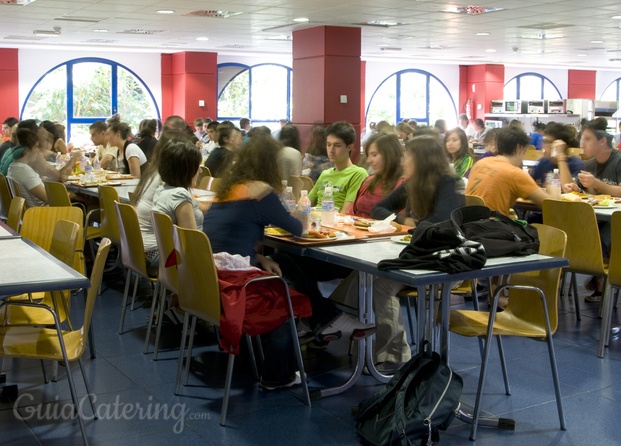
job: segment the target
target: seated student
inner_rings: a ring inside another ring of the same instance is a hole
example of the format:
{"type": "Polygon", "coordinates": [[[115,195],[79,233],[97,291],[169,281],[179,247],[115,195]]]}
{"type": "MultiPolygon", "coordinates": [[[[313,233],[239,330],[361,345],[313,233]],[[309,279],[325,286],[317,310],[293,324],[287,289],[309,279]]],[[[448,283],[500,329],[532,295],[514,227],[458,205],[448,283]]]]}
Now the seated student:
{"type": "Polygon", "coordinates": [[[532,174],[533,179],[541,186],[545,185],[547,174],[558,168],[561,179],[563,185],[572,182],[572,178],[577,178],[579,173],[585,168],[585,163],[580,158],[567,155],[567,149],[573,141],[572,135],[569,130],[568,126],[557,123],[550,123],[545,130],[543,153],[544,157],[540,159],[532,174]]]}
{"type": "Polygon", "coordinates": [[[205,124],[207,144],[206,149],[209,155],[214,149],[218,147],[218,136],[217,129],[220,123],[217,121],[212,121],[205,124]]]}
{"type": "Polygon", "coordinates": [[[362,217],[370,217],[372,208],[403,182],[403,169],[401,165],[401,160],[403,156],[403,150],[399,139],[396,135],[388,133],[377,133],[369,138],[365,147],[365,153],[367,162],[375,173],[365,179],[359,189],[354,202],[346,213],[362,217]]]}
{"type": "Polygon", "coordinates": [[[226,121],[217,126],[218,142],[219,146],[212,151],[204,164],[210,171],[212,176],[216,178],[222,177],[227,172],[225,172],[233,158],[235,152],[242,146],[242,138],[240,130],[231,123],[226,121]]]}
{"type": "MultiPolygon", "coordinates": [[[[445,154],[437,137],[424,135],[414,138],[406,144],[406,154],[403,162],[405,174],[409,179],[390,196],[399,194],[401,206],[405,208],[409,217],[407,222],[413,226],[422,221],[438,222],[448,220],[452,211],[465,205],[465,198],[459,185],[461,181],[454,173],[447,162],[445,154]],[[400,188],[404,192],[398,192],[400,188]]],[[[373,304],[377,329],[374,351],[374,361],[378,370],[384,374],[393,374],[406,362],[411,358],[410,346],[407,341],[402,313],[400,307],[400,302],[396,295],[406,285],[387,279],[376,277],[373,282],[373,304]]],[[[389,202],[390,197],[384,199],[389,202]]]]}
{"type": "Polygon", "coordinates": [[[48,202],[46,191],[40,176],[29,164],[34,161],[39,154],[39,140],[37,134],[27,129],[17,129],[17,137],[21,146],[13,148],[12,154],[13,162],[9,165],[7,178],[11,179],[16,183],[19,188],[19,192],[25,200],[25,207],[46,206],[48,202]]]}
{"type": "Polygon", "coordinates": [[[463,130],[459,128],[455,128],[449,131],[448,131],[444,140],[444,147],[449,158],[450,162],[453,166],[459,178],[468,178],[470,170],[474,163],[474,159],[470,156],[469,151],[468,138],[463,130]]]}
{"type": "Polygon", "coordinates": [[[298,129],[292,124],[287,124],[280,129],[279,140],[284,146],[279,152],[278,157],[278,164],[284,180],[288,180],[289,176],[294,175],[299,175],[300,166],[302,158],[301,151],[301,141],[298,129]]]}
{"type": "MultiPolygon", "coordinates": [[[[621,196],[621,152],[612,148],[612,135],[597,127],[597,123],[593,123],[592,126],[587,126],[582,132],[581,146],[586,156],[592,158],[587,161],[585,169],[578,174],[578,184],[572,182],[562,185],[565,192],[585,190],[591,194],[604,194],[616,197],[621,196]]],[[[598,222],[599,226],[603,257],[608,258],[610,254],[610,247],[611,229],[610,222],[598,222]]],[[[589,302],[600,302],[604,283],[603,278],[595,277],[595,290],[592,296],[588,296],[585,300],[589,302]]]]}
{"type": "MultiPolygon", "coordinates": [[[[302,234],[302,224],[283,208],[278,197],[281,187],[281,178],[277,165],[277,153],[280,145],[270,136],[255,135],[235,155],[235,161],[230,171],[225,174],[216,191],[216,198],[206,215],[203,230],[209,238],[214,253],[225,252],[249,257],[252,265],[259,266],[266,271],[284,277],[298,291],[308,296],[311,303],[313,314],[308,320],[317,339],[337,339],[342,335],[351,335],[351,339],[361,339],[374,333],[374,326],[361,323],[337,310],[333,303],[321,296],[316,284],[301,274],[293,277],[290,272],[296,265],[285,253],[279,253],[270,258],[256,252],[264,237],[264,226],[274,224],[298,236],[302,234]]],[[[290,330],[278,329],[271,333],[269,344],[270,348],[266,355],[261,383],[264,388],[271,389],[291,386],[298,383],[289,365],[293,356],[290,330]],[[278,338],[286,340],[286,345],[279,345],[278,338]]]]}
{"type": "Polygon", "coordinates": [[[355,129],[350,123],[340,121],[332,124],[326,129],[327,150],[330,161],[334,163],[335,167],[323,171],[308,196],[313,206],[321,202],[326,185],[331,185],[335,208],[345,215],[348,211],[355,199],[358,190],[363,181],[368,175],[365,169],[354,165],[350,158],[356,138],[355,129]]]}
{"type": "Polygon", "coordinates": [[[199,208],[198,202],[193,200],[190,189],[195,186],[201,171],[200,166],[202,159],[200,152],[191,142],[174,141],[162,147],[159,155],[158,168],[159,175],[164,183],[157,188],[153,198],[153,210],[169,215],[174,223],[186,229],[195,229],[203,227],[204,213],[199,208]]]}
{"type": "Polygon", "coordinates": [[[153,150],[152,161],[143,173],[131,199],[130,204],[135,207],[142,237],[149,276],[156,276],[159,266],[159,256],[156,238],[153,229],[151,213],[154,207],[154,197],[158,188],[164,184],[159,172],[158,167],[161,149],[166,146],[174,142],[189,142],[189,137],[187,133],[172,130],[163,134],[153,150]]]}
{"type": "Polygon", "coordinates": [[[475,131],[475,135],[472,137],[472,141],[477,142],[482,142],[484,139],[489,130],[489,128],[485,126],[484,120],[480,119],[474,119],[473,123],[473,127],[475,131]]]}
{"type": "Polygon", "coordinates": [[[143,152],[149,162],[152,161],[153,154],[154,148],[157,142],[155,135],[157,131],[157,119],[147,119],[140,122],[139,133],[133,141],[136,145],[138,145],[143,152]]]}
{"type": "Polygon", "coordinates": [[[130,141],[131,136],[131,129],[128,124],[115,121],[109,125],[106,131],[107,139],[110,146],[118,147],[118,163],[121,173],[131,174],[134,178],[140,178],[142,172],[147,166],[147,159],[140,147],[130,141]]]}
{"type": "Polygon", "coordinates": [[[412,128],[408,123],[401,121],[403,122],[401,122],[397,124],[395,129],[400,138],[404,144],[413,137],[414,132],[414,128],[412,128]]]}
{"type": "Polygon", "coordinates": [[[544,200],[551,197],[537,185],[530,175],[522,170],[521,166],[526,147],[531,139],[521,130],[514,127],[500,129],[497,138],[498,156],[482,159],[474,165],[471,170],[468,184],[466,188],[466,194],[480,196],[490,209],[498,211],[510,217],[510,209],[518,198],[531,199],[536,205],[541,206],[544,200]]]}
{"type": "Polygon", "coordinates": [[[321,173],[325,170],[334,167],[328,156],[326,146],[326,129],[322,127],[317,127],[312,134],[312,144],[308,151],[304,156],[301,167],[301,174],[309,177],[316,183],[321,173]]]}
{"type": "Polygon", "coordinates": [[[107,126],[106,122],[99,120],[90,125],[89,130],[92,142],[97,148],[96,156],[99,156],[100,164],[102,169],[115,171],[118,169],[117,164],[118,148],[114,146],[112,148],[108,142],[106,132],[107,126]]]}
{"type": "Polygon", "coordinates": [[[484,154],[480,156],[479,160],[477,162],[483,159],[488,157],[497,155],[497,136],[501,129],[499,128],[493,128],[488,130],[483,140],[484,145],[486,150],[484,154]]]}

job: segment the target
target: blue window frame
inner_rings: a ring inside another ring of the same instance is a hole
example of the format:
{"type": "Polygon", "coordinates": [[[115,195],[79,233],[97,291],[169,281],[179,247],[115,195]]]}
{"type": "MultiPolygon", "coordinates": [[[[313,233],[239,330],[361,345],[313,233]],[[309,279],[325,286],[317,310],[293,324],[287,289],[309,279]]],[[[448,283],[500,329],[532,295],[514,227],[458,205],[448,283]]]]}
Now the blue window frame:
{"type": "Polygon", "coordinates": [[[562,99],[561,93],[552,81],[545,76],[532,72],[527,72],[514,77],[505,83],[504,92],[504,100],[522,99],[526,100],[547,99],[562,99]]]}
{"type": "Polygon", "coordinates": [[[621,78],[617,78],[609,84],[600,97],[600,101],[619,101],[619,97],[620,87],[621,78]]]}
{"type": "Polygon", "coordinates": [[[133,129],[137,131],[139,120],[157,117],[161,117],[159,109],[151,91],[138,75],[125,66],[111,60],[100,58],[80,58],[64,62],[47,71],[34,85],[28,94],[21,110],[20,119],[34,118],[42,120],[47,119],[60,122],[66,126],[68,142],[72,137],[73,130],[84,135],[85,127],[98,120],[103,120],[120,111],[122,121],[131,123],[133,129]],[[103,95],[101,103],[96,104],[92,102],[88,105],[95,110],[82,110],[80,100],[86,93],[82,91],[93,87],[93,82],[76,82],[75,76],[85,78],[92,73],[103,78],[95,95],[103,95]],[[37,102],[37,88],[41,85],[42,94],[50,94],[49,88],[53,89],[54,98],[62,104],[54,114],[32,105],[37,102]],[[47,85],[46,81],[55,76],[56,78],[54,85],[47,85]],[[124,81],[119,84],[119,77],[124,81]],[[82,127],[79,132],[76,127],[82,127]],[[64,82],[60,81],[64,75],[64,82]]]}
{"type": "Polygon", "coordinates": [[[457,112],[452,96],[442,81],[427,71],[415,69],[407,69],[392,74],[385,79],[378,87],[373,94],[366,111],[365,122],[385,120],[394,125],[406,118],[413,119],[422,124],[431,125],[438,119],[448,120],[449,124],[456,122],[457,112]]]}
{"type": "Polygon", "coordinates": [[[250,119],[254,125],[264,124],[276,128],[280,119],[290,120],[291,115],[292,69],[282,64],[264,63],[251,66],[237,63],[224,63],[218,65],[218,107],[217,120],[224,120],[237,121],[245,117],[250,119]],[[266,69],[278,67],[278,69],[269,71],[266,69]]]}

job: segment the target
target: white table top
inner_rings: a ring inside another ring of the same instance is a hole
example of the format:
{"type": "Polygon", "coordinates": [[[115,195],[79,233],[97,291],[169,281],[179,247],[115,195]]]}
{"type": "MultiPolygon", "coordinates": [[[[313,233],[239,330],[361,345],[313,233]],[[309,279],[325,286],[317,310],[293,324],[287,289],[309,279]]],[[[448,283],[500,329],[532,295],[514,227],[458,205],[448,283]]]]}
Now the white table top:
{"type": "Polygon", "coordinates": [[[20,236],[13,231],[5,224],[1,222],[0,223],[0,239],[7,239],[20,238],[20,236]]]}
{"type": "Polygon", "coordinates": [[[462,273],[452,274],[436,271],[422,270],[395,270],[381,271],[377,270],[377,265],[381,260],[398,258],[405,245],[400,244],[390,241],[384,240],[380,241],[371,241],[340,245],[306,248],[305,255],[365,272],[389,278],[410,285],[426,285],[443,283],[449,281],[454,281],[488,277],[507,274],[568,266],[567,259],[537,254],[526,256],[504,257],[488,259],[484,268],[477,270],[462,273]]]}
{"type": "Polygon", "coordinates": [[[70,289],[87,288],[91,285],[88,279],[55,258],[44,250],[28,240],[17,238],[0,240],[0,293],[0,298],[15,295],[31,292],[50,291],[56,291],[70,289]]]}

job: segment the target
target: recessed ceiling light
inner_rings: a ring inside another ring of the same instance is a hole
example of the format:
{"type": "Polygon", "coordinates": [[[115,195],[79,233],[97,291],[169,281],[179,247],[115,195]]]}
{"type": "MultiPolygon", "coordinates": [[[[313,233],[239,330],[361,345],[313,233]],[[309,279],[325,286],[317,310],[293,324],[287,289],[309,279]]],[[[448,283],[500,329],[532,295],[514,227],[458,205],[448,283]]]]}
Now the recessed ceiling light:
{"type": "Polygon", "coordinates": [[[466,7],[454,7],[446,9],[441,12],[444,12],[462,14],[476,15],[481,14],[499,11],[503,10],[505,8],[487,7],[475,6],[471,5],[466,7]]]}
{"type": "Polygon", "coordinates": [[[587,57],[587,54],[578,54],[575,56],[580,57],[587,57]]]}
{"type": "Polygon", "coordinates": [[[479,32],[475,34],[478,36],[486,36],[491,34],[488,32],[479,32]]]}
{"type": "Polygon", "coordinates": [[[172,10],[158,10],[157,13],[162,14],[172,14],[176,11],[172,10]]]}
{"type": "Polygon", "coordinates": [[[589,43],[591,43],[595,44],[604,43],[604,41],[602,40],[594,40],[589,43]]]}
{"type": "Polygon", "coordinates": [[[207,37],[197,37],[196,40],[199,41],[207,41],[210,39],[207,37]]]}
{"type": "Polygon", "coordinates": [[[309,18],[301,17],[300,18],[296,18],[292,20],[295,22],[307,22],[311,20],[309,18]]]}
{"type": "Polygon", "coordinates": [[[521,37],[524,39],[547,40],[552,39],[563,38],[564,36],[565,35],[555,34],[539,34],[537,35],[526,35],[521,37]]]}
{"type": "Polygon", "coordinates": [[[611,19],[621,19],[621,15],[616,15],[618,16],[612,16],[611,19]]]}
{"type": "Polygon", "coordinates": [[[110,31],[106,29],[105,29],[94,29],[93,32],[101,33],[105,33],[110,31]]]}
{"type": "Polygon", "coordinates": [[[496,49],[487,49],[486,52],[491,53],[493,53],[497,51],[496,49]]]}

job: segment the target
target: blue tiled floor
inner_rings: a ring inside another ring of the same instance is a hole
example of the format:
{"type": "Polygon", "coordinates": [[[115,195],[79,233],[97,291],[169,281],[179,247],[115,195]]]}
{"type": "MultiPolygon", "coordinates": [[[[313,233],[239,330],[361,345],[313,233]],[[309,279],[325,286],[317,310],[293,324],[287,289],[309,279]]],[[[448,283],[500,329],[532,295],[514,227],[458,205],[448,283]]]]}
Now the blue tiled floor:
{"type": "MultiPolygon", "coordinates": [[[[305,407],[300,398],[300,389],[267,392],[262,390],[253,379],[247,355],[243,353],[237,358],[226,428],[219,425],[227,356],[217,351],[215,334],[207,327],[200,325],[188,387],[182,387],[180,396],[173,395],[181,328],[166,326],[163,333],[163,349],[157,362],[142,353],[148,311],[144,296],[136,311],[127,313],[125,335],[117,334],[123,283],[123,276],[107,275],[105,291],[97,301],[94,317],[97,359],[84,358],[85,369],[94,393],[100,419],[85,422],[90,443],[94,445],[295,445],[358,445],[351,408],[375,392],[380,386],[373,378],[364,376],[345,394],[315,401],[312,408],[305,407]],[[151,416],[143,416],[148,408],[151,416]]],[[[525,339],[504,339],[512,396],[506,396],[495,343],[492,349],[481,415],[516,419],[516,431],[479,428],[476,443],[480,445],[557,445],[618,444],[617,420],[621,405],[621,336],[614,336],[603,360],[596,357],[600,323],[596,304],[582,304],[582,322],[576,321],[573,304],[565,299],[561,304],[558,331],[554,337],[568,431],[560,431],[546,344],[525,339]]],[[[0,431],[3,445],[82,445],[77,420],[51,420],[35,412],[58,410],[71,402],[64,367],[59,367],[59,382],[44,384],[38,361],[5,360],[3,366],[9,384],[18,383],[22,398],[17,405],[0,401],[0,431]]],[[[343,383],[351,369],[352,358],[347,355],[348,344],[342,340],[325,351],[304,351],[310,388],[343,383]]],[[[467,410],[472,410],[480,368],[478,340],[453,336],[451,340],[451,367],[465,379],[462,402],[467,410]]],[[[473,445],[469,440],[470,426],[457,419],[441,437],[441,445],[473,445]]],[[[79,395],[86,393],[79,370],[76,364],[72,369],[79,395]]],[[[80,319],[80,299],[76,299],[73,310],[80,319]]],[[[454,308],[466,305],[458,298],[454,298],[454,308]]],[[[83,412],[90,417],[90,408],[86,402],[83,412]]],[[[615,313],[613,323],[619,324],[619,314],[615,313]]],[[[142,295],[149,290],[141,286],[142,295]]],[[[582,298],[588,293],[581,288],[582,298]]],[[[52,368],[47,364],[48,376],[52,368]]]]}

